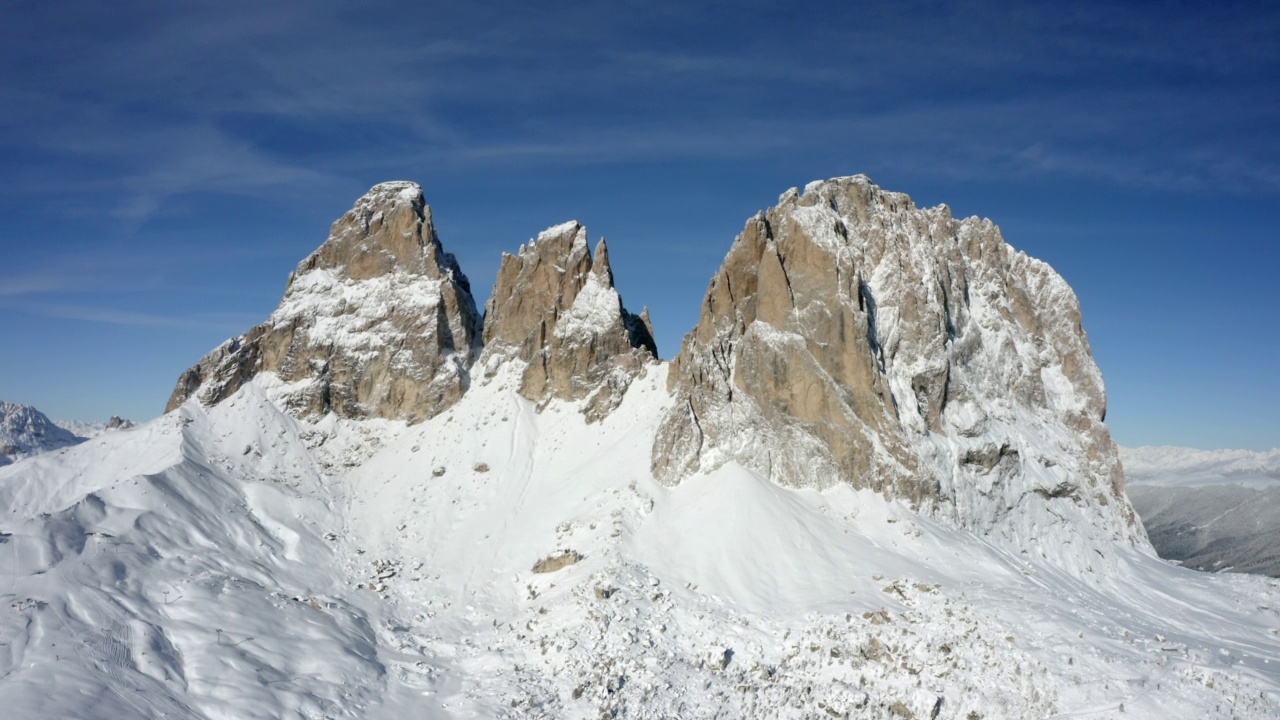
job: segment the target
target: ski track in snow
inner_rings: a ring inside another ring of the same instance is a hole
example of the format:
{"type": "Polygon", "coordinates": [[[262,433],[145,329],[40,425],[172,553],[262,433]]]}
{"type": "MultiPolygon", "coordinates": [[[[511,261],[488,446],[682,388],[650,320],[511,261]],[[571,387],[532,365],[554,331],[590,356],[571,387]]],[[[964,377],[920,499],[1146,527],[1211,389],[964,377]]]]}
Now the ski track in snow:
{"type": "MultiPolygon", "coordinates": [[[[85,652],[82,659],[97,669],[105,676],[107,686],[123,701],[148,718],[172,718],[186,720],[202,720],[203,716],[196,713],[176,698],[164,684],[140,672],[135,664],[131,649],[136,647],[131,618],[114,606],[110,598],[100,599],[93,586],[77,576],[77,570],[91,563],[101,551],[99,536],[89,535],[94,550],[86,556],[82,555],[84,565],[61,569],[71,589],[80,591],[67,593],[79,601],[89,601],[95,608],[86,615],[98,614],[97,620],[85,623],[100,629],[88,637],[75,631],[61,614],[57,616],[63,627],[85,652]]],[[[83,606],[80,609],[83,614],[87,607],[83,606]]]]}

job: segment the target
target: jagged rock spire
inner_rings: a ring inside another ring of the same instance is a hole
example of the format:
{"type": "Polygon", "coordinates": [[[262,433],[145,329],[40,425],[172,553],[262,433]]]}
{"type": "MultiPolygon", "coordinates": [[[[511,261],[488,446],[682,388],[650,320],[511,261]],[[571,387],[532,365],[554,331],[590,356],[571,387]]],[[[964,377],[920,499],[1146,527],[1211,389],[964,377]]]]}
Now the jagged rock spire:
{"type": "Polygon", "coordinates": [[[574,221],[546,229],[515,255],[505,254],[485,313],[485,358],[517,358],[527,363],[519,390],[523,396],[542,404],[553,398],[588,401],[583,408],[589,420],[600,419],[617,406],[634,376],[658,356],[646,312],[642,319],[626,311],[615,288],[606,243],[601,239],[593,257],[588,251],[586,228],[574,221]]]}
{"type": "Polygon", "coordinates": [[[594,253],[592,267],[592,272],[600,277],[608,286],[612,287],[614,283],[614,279],[612,269],[610,263],[606,239],[602,237],[599,242],[594,253]]]}

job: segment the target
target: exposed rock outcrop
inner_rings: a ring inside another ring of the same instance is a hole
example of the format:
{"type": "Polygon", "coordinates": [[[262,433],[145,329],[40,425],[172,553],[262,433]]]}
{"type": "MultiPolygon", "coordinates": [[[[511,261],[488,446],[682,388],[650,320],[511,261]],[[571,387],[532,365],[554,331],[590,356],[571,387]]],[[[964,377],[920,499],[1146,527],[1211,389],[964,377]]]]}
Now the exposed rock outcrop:
{"type": "Polygon", "coordinates": [[[104,431],[111,432],[130,429],[135,427],[135,423],[130,420],[113,415],[104,425],[104,431]]]}
{"type": "Polygon", "coordinates": [[[527,363],[520,386],[521,395],[542,405],[554,398],[571,401],[587,399],[582,408],[589,421],[602,418],[618,405],[634,377],[658,356],[646,310],[638,316],[626,311],[616,290],[605,242],[602,238],[593,256],[589,253],[586,228],[574,221],[546,230],[514,255],[505,254],[486,310],[484,330],[485,361],[515,357],[527,363]]]}
{"type": "Polygon", "coordinates": [[[317,416],[331,411],[348,418],[377,417],[418,421],[435,415],[460,398],[469,383],[468,370],[479,350],[480,321],[467,279],[452,256],[443,250],[419,185],[409,182],[389,182],[375,186],[332,226],[329,239],[299,265],[290,277],[281,304],[265,323],[221,345],[180,377],[166,410],[173,410],[192,396],[209,405],[227,398],[252,378],[270,372],[275,381],[264,379],[274,398],[299,416],[317,416]]]}
{"type": "Polygon", "coordinates": [[[955,220],[946,206],[918,209],[906,195],[884,191],[861,175],[816,183],[783,194],[777,206],[750,219],[708,288],[699,325],[688,335],[668,377],[677,401],[657,432],[652,459],[654,475],[670,483],[734,460],[786,485],[825,487],[839,482],[876,490],[949,515],[978,531],[999,531],[1025,540],[1056,515],[1075,513],[1102,533],[1134,539],[1142,533],[1122,492],[1123,476],[1104,418],[1106,401],[1101,376],[1091,356],[1074,292],[1049,266],[1009,247],[990,220],[955,220]],[[1028,500],[1040,502],[1033,511],[1011,511],[1028,500]]]}

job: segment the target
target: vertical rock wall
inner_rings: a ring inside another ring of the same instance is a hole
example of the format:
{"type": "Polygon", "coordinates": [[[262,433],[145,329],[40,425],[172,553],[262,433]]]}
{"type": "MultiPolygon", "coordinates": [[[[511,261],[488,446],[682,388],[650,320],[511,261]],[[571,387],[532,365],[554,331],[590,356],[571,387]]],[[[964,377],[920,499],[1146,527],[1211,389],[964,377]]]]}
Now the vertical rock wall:
{"type": "Polygon", "coordinates": [[[1103,422],[1106,401],[1101,376],[1091,356],[1074,293],[1049,266],[1009,247],[989,220],[952,218],[946,206],[918,209],[906,195],[883,191],[861,175],[819,183],[783,194],[777,206],[750,219],[709,286],[698,326],[688,335],[668,377],[676,401],[658,429],[652,456],[653,474],[668,484],[734,460],[790,487],[826,487],[840,482],[875,490],[957,518],[972,528],[1026,538],[1057,514],[1075,514],[1094,521],[1099,533],[1137,539],[1142,535],[1123,492],[1123,477],[1115,446],[1103,422]],[[1026,502],[1036,510],[1013,512],[1026,502]]]}

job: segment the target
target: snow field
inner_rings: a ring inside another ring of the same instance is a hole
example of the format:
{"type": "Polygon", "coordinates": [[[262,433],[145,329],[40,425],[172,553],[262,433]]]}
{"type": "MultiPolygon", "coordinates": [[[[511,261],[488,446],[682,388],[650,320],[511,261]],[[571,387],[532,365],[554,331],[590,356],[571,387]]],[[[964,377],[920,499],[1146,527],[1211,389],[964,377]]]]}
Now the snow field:
{"type": "Polygon", "coordinates": [[[269,401],[270,378],[260,378],[214,409],[192,403],[152,423],[0,468],[0,703],[15,717],[363,718],[368,717],[789,717],[944,718],[1120,717],[1268,718],[1280,712],[1280,581],[1195,573],[1120,546],[1084,573],[1092,548],[1052,538],[1027,549],[979,536],[866,491],[784,489],[734,464],[666,489],[649,475],[650,430],[666,410],[666,366],[654,366],[632,386],[617,411],[589,426],[574,406],[553,402],[541,413],[515,394],[520,368],[510,363],[476,377],[464,400],[434,419],[411,427],[388,421],[295,421],[269,401]],[[540,560],[576,557],[552,572],[533,572],[540,560]]]}

